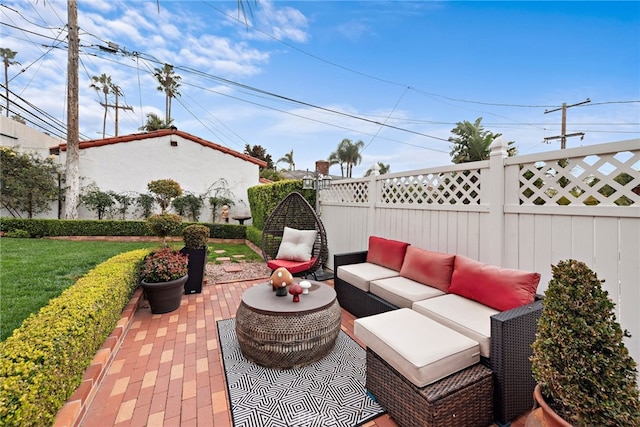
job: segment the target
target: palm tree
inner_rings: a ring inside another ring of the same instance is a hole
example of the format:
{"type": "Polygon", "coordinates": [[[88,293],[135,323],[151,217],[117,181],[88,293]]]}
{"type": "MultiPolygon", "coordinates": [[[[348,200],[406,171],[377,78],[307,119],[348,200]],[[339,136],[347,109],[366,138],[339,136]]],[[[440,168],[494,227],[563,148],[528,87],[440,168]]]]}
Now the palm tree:
{"type": "Polygon", "coordinates": [[[353,166],[361,163],[362,157],[359,151],[364,147],[364,143],[360,139],[354,144],[350,139],[346,138],[340,142],[336,151],[330,154],[328,160],[330,165],[339,164],[341,169],[341,176],[345,178],[345,167],[346,169],[346,177],[350,178],[352,175],[353,166]]]}
{"type": "Polygon", "coordinates": [[[100,104],[104,105],[103,129],[102,138],[105,138],[106,127],[106,123],[108,107],[108,95],[116,90],[114,85],[112,82],[111,77],[103,73],[99,76],[93,76],[91,79],[93,83],[89,86],[94,89],[98,92],[102,92],[104,96],[104,102],[100,104]]]}
{"type": "Polygon", "coordinates": [[[344,164],[343,162],[338,155],[338,151],[331,153],[328,158],[329,166],[332,166],[338,164],[340,167],[341,173],[341,177],[345,178],[344,177],[344,164]]]}
{"type": "MultiPolygon", "coordinates": [[[[452,129],[452,133],[459,136],[455,137],[449,137],[448,141],[453,143],[450,154],[452,158],[452,162],[457,164],[460,163],[480,161],[489,159],[491,143],[502,134],[494,134],[490,131],[484,129],[481,125],[482,117],[479,117],[473,124],[468,121],[458,122],[456,128],[452,129]]],[[[515,155],[518,150],[514,147],[510,147],[507,151],[509,156],[515,155]]],[[[508,146],[514,145],[514,141],[509,141],[508,146]]]]}
{"type": "Polygon", "coordinates": [[[165,123],[171,123],[171,99],[176,96],[180,96],[179,90],[181,77],[175,74],[174,67],[169,64],[164,64],[163,68],[154,68],[154,76],[159,84],[157,90],[165,93],[166,97],[165,108],[165,123]]]}
{"type": "Polygon", "coordinates": [[[295,170],[295,164],[293,156],[293,148],[290,152],[285,154],[284,156],[277,160],[276,164],[282,162],[286,163],[289,165],[289,169],[290,171],[295,170]]]}
{"type": "Polygon", "coordinates": [[[9,117],[9,90],[8,71],[8,67],[11,65],[21,64],[19,62],[14,60],[14,59],[17,54],[18,53],[8,48],[0,48],[0,54],[3,58],[5,81],[6,105],[6,117],[9,117]]]}
{"type": "Polygon", "coordinates": [[[147,117],[147,121],[145,125],[139,128],[139,130],[145,131],[149,132],[161,129],[169,129],[171,126],[171,122],[166,122],[155,113],[149,113],[145,116],[147,117]]]}
{"type": "MultiPolygon", "coordinates": [[[[390,169],[391,169],[389,164],[386,164],[386,165],[379,161],[377,164],[378,166],[378,173],[381,175],[385,174],[390,173],[390,169]]],[[[366,177],[370,176],[373,172],[374,167],[372,167],[365,173],[365,177],[366,177]]]]}

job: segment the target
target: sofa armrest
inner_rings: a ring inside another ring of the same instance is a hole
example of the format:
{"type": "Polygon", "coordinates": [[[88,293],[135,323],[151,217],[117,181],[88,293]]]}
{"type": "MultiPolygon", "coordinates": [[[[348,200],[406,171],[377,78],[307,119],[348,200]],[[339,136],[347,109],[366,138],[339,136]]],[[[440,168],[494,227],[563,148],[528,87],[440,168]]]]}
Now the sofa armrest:
{"type": "Polygon", "coordinates": [[[334,255],[334,265],[333,263],[334,272],[337,272],[338,266],[343,265],[354,264],[366,262],[368,251],[358,251],[354,252],[344,253],[334,255]]]}
{"type": "Polygon", "coordinates": [[[532,354],[531,345],[535,339],[538,320],[542,312],[542,301],[537,300],[532,303],[499,313],[491,317],[491,345],[489,367],[494,373],[494,412],[497,421],[504,423],[508,422],[530,409],[532,405],[532,395],[535,385],[535,381],[532,376],[530,358],[532,354]]]}

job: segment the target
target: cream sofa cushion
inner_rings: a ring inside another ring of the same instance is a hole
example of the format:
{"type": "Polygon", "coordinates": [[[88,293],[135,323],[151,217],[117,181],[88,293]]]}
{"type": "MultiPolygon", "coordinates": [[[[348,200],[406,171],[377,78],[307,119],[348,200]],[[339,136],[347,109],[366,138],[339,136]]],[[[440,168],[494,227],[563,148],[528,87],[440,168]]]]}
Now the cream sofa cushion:
{"type": "Polygon", "coordinates": [[[490,357],[491,316],[499,313],[499,311],[469,299],[453,294],[448,294],[431,299],[416,302],[412,305],[413,310],[434,320],[476,341],[480,344],[480,352],[483,357],[490,357]]]}
{"type": "Polygon", "coordinates": [[[398,276],[400,272],[376,264],[366,262],[364,263],[351,264],[339,266],[337,270],[337,277],[362,290],[368,293],[370,281],[389,277],[398,276]]]}
{"type": "Polygon", "coordinates": [[[395,277],[371,281],[369,292],[401,308],[411,308],[414,302],[419,301],[437,296],[445,295],[445,293],[438,289],[415,281],[402,276],[395,277]]]}
{"type": "Polygon", "coordinates": [[[479,354],[478,343],[408,308],[402,308],[371,316],[359,318],[354,321],[354,334],[395,369],[418,387],[423,387],[479,362],[479,354]]]}

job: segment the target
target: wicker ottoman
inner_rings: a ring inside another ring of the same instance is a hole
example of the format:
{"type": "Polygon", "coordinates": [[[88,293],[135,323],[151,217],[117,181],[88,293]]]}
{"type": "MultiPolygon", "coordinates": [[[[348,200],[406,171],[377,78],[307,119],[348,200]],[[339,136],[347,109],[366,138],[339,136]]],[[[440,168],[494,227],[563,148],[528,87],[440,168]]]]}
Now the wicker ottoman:
{"type": "Polygon", "coordinates": [[[493,412],[493,383],[491,371],[480,363],[449,376],[441,380],[421,388],[417,387],[385,362],[381,357],[371,350],[367,349],[366,387],[400,426],[449,427],[485,427],[492,424],[493,412]]]}

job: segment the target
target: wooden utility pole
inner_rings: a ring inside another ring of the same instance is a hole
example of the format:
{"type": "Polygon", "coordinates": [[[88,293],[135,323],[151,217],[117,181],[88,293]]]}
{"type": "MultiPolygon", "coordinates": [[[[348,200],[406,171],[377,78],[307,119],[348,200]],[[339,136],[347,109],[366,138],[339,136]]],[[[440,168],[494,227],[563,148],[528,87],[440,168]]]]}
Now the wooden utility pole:
{"type": "Polygon", "coordinates": [[[68,0],[68,63],[67,72],[68,78],[67,101],[67,142],[65,215],[65,219],[77,219],[78,214],[77,209],[79,201],[79,192],[80,188],[79,175],[79,133],[78,100],[78,67],[79,41],[77,17],[77,0],[68,0]]]}
{"type": "Polygon", "coordinates": [[[119,86],[113,86],[114,93],[115,97],[115,104],[109,104],[99,103],[104,107],[115,108],[115,136],[118,136],[119,129],[118,124],[119,116],[118,114],[120,109],[133,111],[133,107],[125,105],[121,107],[118,102],[119,96],[121,94],[119,86]]]}
{"type": "Polygon", "coordinates": [[[545,114],[561,110],[562,112],[561,134],[556,136],[549,137],[545,137],[543,141],[547,142],[554,139],[561,139],[561,149],[566,149],[566,138],[570,137],[579,136],[584,137],[584,132],[570,133],[572,134],[566,134],[566,116],[567,108],[585,104],[591,102],[588,97],[585,101],[578,103],[570,105],[563,103],[562,107],[551,110],[545,110],[544,112],[545,114]]]}

